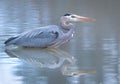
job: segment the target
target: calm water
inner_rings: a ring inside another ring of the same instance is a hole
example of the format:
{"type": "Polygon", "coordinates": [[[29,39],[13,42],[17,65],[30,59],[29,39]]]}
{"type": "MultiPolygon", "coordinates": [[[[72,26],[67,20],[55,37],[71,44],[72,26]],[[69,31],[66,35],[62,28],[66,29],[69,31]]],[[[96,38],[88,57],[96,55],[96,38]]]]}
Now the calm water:
{"type": "Polygon", "coordinates": [[[0,84],[120,84],[120,30],[119,25],[120,27],[120,16],[119,18],[120,13],[119,9],[120,7],[120,1],[118,0],[104,0],[48,0],[0,0],[0,84]],[[91,17],[96,19],[96,22],[92,23],[76,23],[76,32],[73,39],[68,43],[63,45],[58,49],[43,49],[45,50],[38,49],[16,48],[13,50],[5,51],[3,42],[10,37],[31,29],[46,25],[53,24],[59,25],[59,17],[66,13],[74,13],[79,15],[91,17]]]}

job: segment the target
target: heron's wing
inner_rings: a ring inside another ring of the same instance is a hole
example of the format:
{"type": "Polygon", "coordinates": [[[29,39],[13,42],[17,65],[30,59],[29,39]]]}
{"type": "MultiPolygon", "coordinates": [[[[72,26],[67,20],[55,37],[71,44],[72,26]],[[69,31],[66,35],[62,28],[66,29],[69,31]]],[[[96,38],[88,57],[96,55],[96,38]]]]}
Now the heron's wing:
{"type": "Polygon", "coordinates": [[[39,47],[45,47],[49,45],[57,38],[58,38],[58,37],[60,33],[58,32],[61,31],[54,27],[49,28],[51,27],[47,27],[45,28],[41,28],[32,30],[24,33],[18,36],[17,41],[16,39],[16,44],[24,46],[39,47]],[[53,32],[54,31],[56,32],[53,32]]]}
{"type": "Polygon", "coordinates": [[[60,28],[54,25],[50,25],[50,26],[41,27],[36,29],[31,30],[23,33],[18,36],[21,38],[45,38],[56,37],[57,33],[61,34],[63,32],[59,29],[60,28]]]}
{"type": "Polygon", "coordinates": [[[26,32],[23,33],[19,35],[20,40],[21,39],[25,39],[30,38],[28,39],[33,38],[40,36],[39,37],[42,35],[43,31],[41,30],[36,29],[26,32]]]}

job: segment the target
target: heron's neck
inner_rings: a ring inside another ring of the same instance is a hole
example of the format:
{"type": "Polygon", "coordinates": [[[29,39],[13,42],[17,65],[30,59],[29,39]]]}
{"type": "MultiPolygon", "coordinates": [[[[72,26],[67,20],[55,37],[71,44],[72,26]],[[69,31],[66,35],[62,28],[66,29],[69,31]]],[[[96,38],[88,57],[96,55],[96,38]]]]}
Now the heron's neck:
{"type": "Polygon", "coordinates": [[[75,31],[74,26],[75,25],[69,22],[63,18],[62,17],[60,23],[61,21],[61,27],[66,30],[68,30],[67,34],[66,32],[65,34],[65,38],[66,38],[70,39],[73,35],[75,31]]]}
{"type": "Polygon", "coordinates": [[[66,38],[67,36],[70,40],[71,36],[72,38],[75,31],[75,29],[74,28],[70,28],[68,32],[64,34],[66,35],[66,38]]]}

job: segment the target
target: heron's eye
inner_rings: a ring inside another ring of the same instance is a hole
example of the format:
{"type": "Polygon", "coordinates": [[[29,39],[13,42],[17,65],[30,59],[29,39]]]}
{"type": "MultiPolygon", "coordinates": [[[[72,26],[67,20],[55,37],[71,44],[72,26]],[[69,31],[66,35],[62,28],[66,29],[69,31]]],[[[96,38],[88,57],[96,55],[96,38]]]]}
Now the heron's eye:
{"type": "Polygon", "coordinates": [[[71,18],[77,18],[75,16],[71,16],[71,18]]]}

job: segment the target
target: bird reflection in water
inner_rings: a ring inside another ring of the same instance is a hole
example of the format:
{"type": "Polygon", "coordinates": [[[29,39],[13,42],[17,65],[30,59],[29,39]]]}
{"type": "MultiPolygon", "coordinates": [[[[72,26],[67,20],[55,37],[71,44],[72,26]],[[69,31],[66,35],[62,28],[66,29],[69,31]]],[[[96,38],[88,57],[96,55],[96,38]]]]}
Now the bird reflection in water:
{"type": "Polygon", "coordinates": [[[53,69],[58,68],[62,66],[61,70],[63,75],[70,76],[77,76],[84,75],[88,74],[95,73],[95,71],[86,72],[80,71],[79,67],[76,65],[76,61],[74,57],[75,56],[73,56],[66,52],[61,50],[58,48],[47,48],[43,49],[37,48],[30,48],[18,47],[14,49],[6,49],[5,51],[8,55],[12,57],[16,57],[36,67],[44,68],[48,68],[53,69]]]}
{"type": "Polygon", "coordinates": [[[33,65],[37,67],[46,68],[50,68],[52,69],[60,67],[63,63],[65,61],[67,61],[71,64],[75,64],[74,57],[69,55],[70,54],[66,53],[59,49],[55,49],[51,48],[53,49],[48,48],[44,49],[36,48],[29,48],[19,47],[11,50],[9,48],[9,50],[7,49],[5,50],[7,53],[9,55],[13,57],[14,56],[15,58],[15,56],[26,62],[28,62],[28,63],[33,65]]]}

